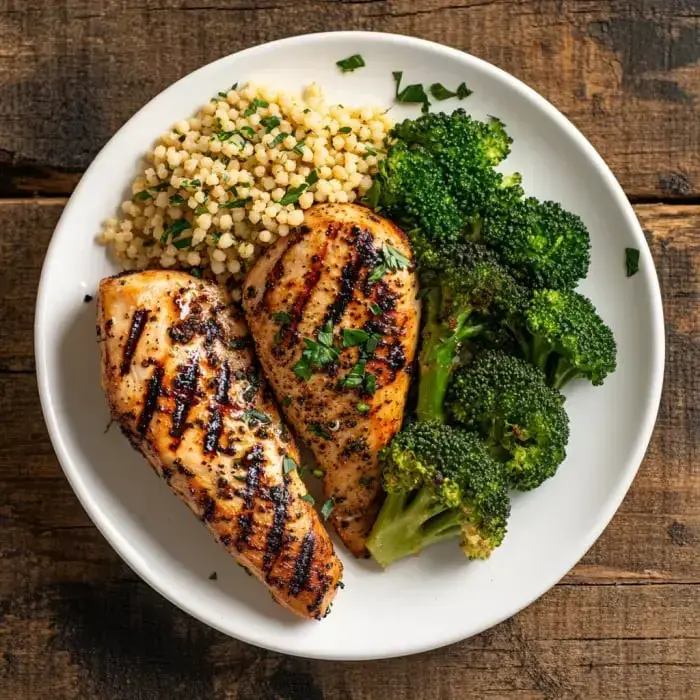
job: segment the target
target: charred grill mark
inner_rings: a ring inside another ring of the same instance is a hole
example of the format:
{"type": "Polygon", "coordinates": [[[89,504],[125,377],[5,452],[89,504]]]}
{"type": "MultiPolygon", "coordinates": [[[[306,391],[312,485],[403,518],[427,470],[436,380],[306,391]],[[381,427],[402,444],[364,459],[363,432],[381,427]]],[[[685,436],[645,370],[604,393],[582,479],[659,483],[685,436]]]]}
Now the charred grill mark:
{"type": "Polygon", "coordinates": [[[263,307],[268,309],[268,296],[270,291],[274,289],[277,284],[284,274],[284,259],[289,250],[295,246],[301,241],[302,237],[301,232],[297,232],[287,237],[286,245],[271,270],[265,282],[265,289],[262,297],[258,305],[258,313],[263,307]]]}
{"type": "Polygon", "coordinates": [[[272,569],[273,564],[282,550],[289,497],[287,489],[283,486],[273,486],[270,490],[270,497],[274,504],[274,513],[272,525],[268,534],[263,561],[263,571],[268,572],[272,569]]]}
{"type": "Polygon", "coordinates": [[[236,547],[240,550],[246,545],[252,529],[253,523],[253,512],[254,500],[260,485],[260,480],[263,464],[263,453],[261,445],[256,445],[246,454],[245,461],[248,462],[248,468],[243,496],[245,509],[238,518],[238,525],[239,529],[236,543],[236,547]]]}
{"type": "Polygon", "coordinates": [[[122,376],[126,375],[129,371],[137,345],[143,332],[150,312],[146,309],[139,308],[134,313],[131,325],[125,345],[123,357],[120,370],[122,376]]]}
{"type": "Polygon", "coordinates": [[[217,386],[215,397],[216,402],[222,405],[226,405],[230,403],[230,400],[228,394],[231,383],[231,369],[228,360],[224,360],[219,371],[217,386]]]}
{"type": "Polygon", "coordinates": [[[178,366],[178,374],[173,382],[173,392],[175,399],[175,407],[172,414],[173,418],[170,432],[170,436],[177,438],[181,437],[184,430],[188,413],[194,400],[199,371],[199,363],[197,355],[195,353],[189,365],[182,365],[178,366]]]}
{"type": "Polygon", "coordinates": [[[359,258],[354,257],[344,265],[340,277],[340,284],[337,293],[335,297],[328,307],[322,322],[322,326],[329,322],[334,325],[339,322],[352,298],[354,290],[357,284],[361,267],[359,258]]]}
{"type": "Polygon", "coordinates": [[[204,441],[204,452],[209,454],[217,451],[219,439],[223,428],[222,414],[218,407],[211,407],[209,414],[209,422],[204,441]]]}
{"type": "Polygon", "coordinates": [[[313,602],[309,605],[307,607],[308,612],[318,619],[320,618],[320,607],[331,585],[331,582],[328,576],[323,575],[321,584],[318,587],[317,593],[313,602]]]}
{"type": "Polygon", "coordinates": [[[146,433],[157,407],[159,397],[161,392],[164,374],[164,370],[161,365],[156,366],[148,384],[144,406],[138,421],[137,428],[138,433],[142,436],[146,433]]]}
{"type": "Polygon", "coordinates": [[[390,345],[387,356],[387,363],[391,370],[397,372],[403,368],[406,363],[406,359],[403,346],[400,342],[396,342],[390,345]]]}
{"type": "Polygon", "coordinates": [[[297,596],[307,586],[311,568],[314,553],[316,536],[315,538],[315,532],[311,531],[306,533],[303,539],[300,552],[296,559],[293,576],[289,586],[289,593],[293,596],[297,596]]]}

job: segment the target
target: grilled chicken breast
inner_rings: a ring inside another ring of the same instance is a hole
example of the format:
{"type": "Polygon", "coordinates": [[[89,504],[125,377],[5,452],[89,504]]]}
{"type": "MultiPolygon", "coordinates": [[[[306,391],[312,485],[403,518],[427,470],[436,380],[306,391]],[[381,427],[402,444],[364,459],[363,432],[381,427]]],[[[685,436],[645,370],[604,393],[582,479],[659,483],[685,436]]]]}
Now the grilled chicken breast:
{"type": "Polygon", "coordinates": [[[304,618],[321,618],[326,614],[341,577],[342,567],[312,505],[302,499],[307,491],[293,465],[299,464],[297,446],[280,418],[253,357],[246,325],[224,290],[181,272],[147,271],[103,279],[99,289],[98,313],[102,382],[113,416],[126,436],[235,559],[267,586],[276,601],[304,618]]]}
{"type": "Polygon", "coordinates": [[[325,470],[324,485],[325,497],[334,499],[330,520],[346,546],[357,556],[365,556],[365,542],[382,501],[378,453],[400,428],[418,336],[419,312],[417,281],[407,238],[395,225],[361,206],[350,204],[317,205],[307,211],[304,225],[273,245],[249,271],[243,290],[244,308],[260,361],[290,424],[312,450],[319,466],[325,470]]]}

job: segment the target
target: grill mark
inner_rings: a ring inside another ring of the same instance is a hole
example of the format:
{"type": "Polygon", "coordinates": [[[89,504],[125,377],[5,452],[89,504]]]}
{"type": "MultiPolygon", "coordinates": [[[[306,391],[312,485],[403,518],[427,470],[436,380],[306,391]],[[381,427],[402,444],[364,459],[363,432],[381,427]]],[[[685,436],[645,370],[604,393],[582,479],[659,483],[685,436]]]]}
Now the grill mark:
{"type": "Polygon", "coordinates": [[[172,416],[172,426],[169,433],[171,437],[177,438],[181,437],[185,428],[187,416],[194,400],[199,371],[199,364],[197,355],[195,353],[189,365],[182,365],[178,366],[178,374],[173,382],[173,392],[175,399],[175,406],[172,416]]]}
{"type": "Polygon", "coordinates": [[[369,269],[375,266],[379,259],[379,254],[373,246],[373,239],[370,233],[354,226],[351,231],[351,236],[348,241],[350,250],[350,259],[345,263],[341,272],[340,283],[335,297],[329,305],[323,320],[323,324],[331,321],[334,325],[339,322],[348,306],[353,299],[355,290],[359,285],[362,269],[369,269]]]}
{"type": "MultiPolygon", "coordinates": [[[[311,267],[304,275],[302,289],[294,300],[289,311],[291,319],[289,324],[280,328],[279,347],[286,339],[291,347],[305,309],[321,277],[325,260],[330,242],[334,241],[337,236],[339,228],[337,224],[333,223],[328,226],[325,237],[319,251],[311,257],[311,267]]],[[[291,244],[287,246],[275,265],[281,264],[283,269],[285,258],[303,238],[303,230],[291,244]]],[[[271,279],[275,267],[266,281],[266,294],[274,286],[271,279]]]]}
{"type": "Polygon", "coordinates": [[[263,561],[263,571],[270,572],[275,561],[279,555],[283,547],[285,525],[287,517],[287,511],[289,496],[287,489],[283,486],[273,486],[270,490],[270,497],[274,504],[274,513],[272,525],[268,534],[263,561]]]}
{"type": "Polygon", "coordinates": [[[134,313],[126,343],[125,344],[123,357],[120,369],[122,377],[128,373],[138,344],[145,327],[150,310],[138,308],[134,313]]]}
{"type": "Polygon", "coordinates": [[[244,500],[245,510],[238,518],[238,524],[239,528],[235,546],[240,550],[246,545],[252,529],[253,523],[253,512],[254,499],[260,486],[260,478],[262,470],[263,452],[260,446],[256,445],[246,454],[245,459],[249,463],[244,490],[244,500]]]}
{"type": "Polygon", "coordinates": [[[161,365],[156,366],[148,384],[144,406],[137,425],[137,431],[141,436],[145,435],[157,407],[158,399],[161,392],[164,374],[164,370],[161,365]]]}
{"type": "Polygon", "coordinates": [[[222,405],[226,405],[230,403],[230,399],[228,395],[231,383],[231,369],[228,360],[224,360],[219,371],[215,400],[222,405]]]}
{"type": "Polygon", "coordinates": [[[289,593],[293,596],[297,596],[307,585],[310,574],[314,551],[316,538],[314,532],[312,531],[306,533],[303,539],[300,552],[296,559],[293,576],[289,586],[289,593]]]}
{"type": "Polygon", "coordinates": [[[204,452],[209,454],[217,451],[219,439],[223,428],[222,414],[219,408],[215,406],[210,408],[209,415],[209,421],[204,441],[204,452]]]}
{"type": "Polygon", "coordinates": [[[276,283],[280,281],[284,274],[284,260],[288,252],[302,240],[303,236],[301,230],[288,237],[284,249],[273,266],[265,280],[265,287],[263,295],[257,306],[257,312],[260,313],[263,308],[269,309],[269,294],[275,287],[276,283]]]}

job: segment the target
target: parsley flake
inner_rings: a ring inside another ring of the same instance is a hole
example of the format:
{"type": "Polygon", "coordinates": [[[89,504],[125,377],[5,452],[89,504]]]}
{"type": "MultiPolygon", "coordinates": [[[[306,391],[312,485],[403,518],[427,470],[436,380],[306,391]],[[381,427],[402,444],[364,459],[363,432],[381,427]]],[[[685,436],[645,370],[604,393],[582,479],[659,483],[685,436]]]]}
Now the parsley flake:
{"type": "Polygon", "coordinates": [[[250,426],[258,424],[262,425],[266,425],[271,423],[271,419],[269,415],[263,412],[256,409],[247,409],[243,414],[243,420],[250,426]]]}
{"type": "Polygon", "coordinates": [[[430,85],[430,93],[436,100],[441,101],[449,99],[457,96],[457,93],[445,88],[442,84],[438,83],[434,83],[430,85]]]}
{"type": "Polygon", "coordinates": [[[639,269],[639,265],[640,251],[634,248],[626,248],[625,253],[626,269],[627,277],[631,277],[637,273],[639,269]]]}
{"type": "Polygon", "coordinates": [[[424,113],[428,112],[430,105],[428,97],[422,84],[411,84],[402,89],[401,88],[402,72],[398,71],[392,73],[396,86],[395,98],[397,102],[408,104],[421,104],[421,111],[424,113]]]}
{"type": "Polygon", "coordinates": [[[326,521],[333,510],[334,505],[334,501],[333,497],[331,497],[323,503],[321,510],[321,514],[326,521]]]}
{"type": "Polygon", "coordinates": [[[326,440],[330,440],[330,433],[326,430],[323,427],[320,423],[308,423],[308,427],[309,431],[318,436],[326,440]]]}
{"type": "Polygon", "coordinates": [[[301,498],[301,500],[305,501],[312,505],[316,504],[315,503],[315,500],[311,494],[305,493],[301,498]]]}
{"type": "Polygon", "coordinates": [[[343,73],[350,72],[365,66],[365,62],[363,58],[360,54],[355,54],[347,58],[337,61],[336,64],[343,73]]]}
{"type": "Polygon", "coordinates": [[[296,469],[297,469],[297,464],[294,459],[286,455],[283,459],[283,470],[284,474],[288,474],[296,469]]]}

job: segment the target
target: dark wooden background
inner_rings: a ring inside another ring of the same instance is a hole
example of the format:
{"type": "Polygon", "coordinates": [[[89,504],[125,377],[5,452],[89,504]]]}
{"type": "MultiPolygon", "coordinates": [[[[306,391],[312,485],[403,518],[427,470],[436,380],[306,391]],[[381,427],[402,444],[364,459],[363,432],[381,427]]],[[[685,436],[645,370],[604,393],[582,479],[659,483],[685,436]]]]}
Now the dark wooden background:
{"type": "Polygon", "coordinates": [[[531,700],[569,698],[700,698],[700,418],[700,315],[700,0],[691,0],[165,0],[0,0],[0,699],[5,700],[200,700],[322,700],[515,698],[531,700]],[[662,286],[668,330],[668,363],[664,398],[650,451],[623,506],[602,538],[559,585],[523,613],[474,639],[419,657],[371,663],[338,664],[298,660],[255,649],[224,637],[185,615],[147,588],[117,557],[89,521],[63,477],[45,431],[38,400],[32,345],[33,307],[42,258],[60,212],[84,169],[109,137],[134,111],[174,80],[215,58],[265,41],[291,35],[331,29],[370,29],[420,36],[469,51],[508,70],[538,90],[572,119],[605,157],[633,202],[654,254],[662,286]]]}

